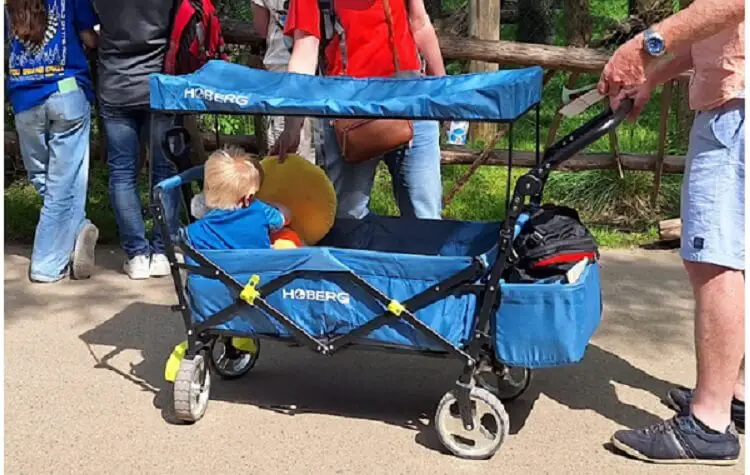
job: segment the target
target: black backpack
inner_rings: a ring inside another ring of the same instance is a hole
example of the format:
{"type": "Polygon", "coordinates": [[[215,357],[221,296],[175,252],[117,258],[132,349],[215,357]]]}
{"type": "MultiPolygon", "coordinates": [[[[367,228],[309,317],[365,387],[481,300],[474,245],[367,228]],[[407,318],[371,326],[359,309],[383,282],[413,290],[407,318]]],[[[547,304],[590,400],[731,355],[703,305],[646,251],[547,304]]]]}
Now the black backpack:
{"type": "Polygon", "coordinates": [[[531,282],[543,279],[561,277],[578,262],[587,257],[590,262],[598,261],[599,257],[598,245],[594,237],[583,224],[577,212],[569,207],[546,204],[534,210],[514,241],[509,265],[504,277],[507,282],[531,282]]]}

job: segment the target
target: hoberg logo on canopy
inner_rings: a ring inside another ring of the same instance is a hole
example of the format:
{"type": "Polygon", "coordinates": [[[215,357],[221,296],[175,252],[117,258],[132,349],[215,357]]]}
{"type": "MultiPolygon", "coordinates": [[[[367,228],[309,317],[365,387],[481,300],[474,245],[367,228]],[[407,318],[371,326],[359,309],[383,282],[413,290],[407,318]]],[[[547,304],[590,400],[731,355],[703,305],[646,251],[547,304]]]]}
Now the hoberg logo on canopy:
{"type": "Polygon", "coordinates": [[[315,301],[320,302],[326,302],[330,301],[337,302],[343,305],[350,305],[350,294],[343,292],[338,292],[319,290],[296,288],[291,289],[282,289],[282,299],[315,301]]]}
{"type": "Polygon", "coordinates": [[[249,102],[249,97],[244,95],[235,94],[231,93],[227,94],[221,93],[214,90],[200,87],[193,87],[184,89],[184,99],[199,99],[219,103],[224,103],[235,104],[239,106],[246,106],[249,102]]]}

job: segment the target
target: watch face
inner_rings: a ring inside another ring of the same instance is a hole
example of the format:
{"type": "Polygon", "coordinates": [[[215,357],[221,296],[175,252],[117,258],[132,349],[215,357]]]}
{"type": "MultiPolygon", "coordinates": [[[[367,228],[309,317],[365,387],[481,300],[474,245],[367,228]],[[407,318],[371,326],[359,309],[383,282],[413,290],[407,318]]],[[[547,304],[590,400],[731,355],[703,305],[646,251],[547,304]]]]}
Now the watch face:
{"type": "Polygon", "coordinates": [[[652,55],[660,55],[664,50],[664,43],[662,39],[654,37],[646,39],[646,47],[648,52],[652,55]]]}

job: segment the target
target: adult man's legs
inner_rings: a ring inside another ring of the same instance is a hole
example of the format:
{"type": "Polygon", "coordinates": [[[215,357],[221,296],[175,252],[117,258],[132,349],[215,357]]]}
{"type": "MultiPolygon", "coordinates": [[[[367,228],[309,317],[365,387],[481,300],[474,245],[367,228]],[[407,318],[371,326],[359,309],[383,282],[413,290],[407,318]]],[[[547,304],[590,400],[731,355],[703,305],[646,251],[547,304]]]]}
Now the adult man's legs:
{"type": "Polygon", "coordinates": [[[742,272],[709,264],[685,262],[686,267],[696,300],[695,340],[697,359],[697,383],[692,402],[692,414],[713,430],[724,432],[730,424],[730,410],[738,373],[744,351],[744,277],[742,272]]]}
{"type": "MultiPolygon", "coordinates": [[[[147,131],[146,137],[153,141],[151,145],[151,156],[152,163],[151,167],[152,177],[151,181],[153,186],[177,173],[177,165],[166,158],[161,146],[161,141],[169,129],[175,125],[175,116],[163,114],[151,114],[146,121],[147,131]],[[151,124],[153,120],[153,137],[151,137],[151,124]]],[[[154,225],[150,244],[152,252],[150,266],[150,277],[162,277],[170,274],[171,270],[169,263],[164,253],[164,238],[160,227],[154,225]]],[[[173,189],[165,194],[165,218],[171,233],[178,231],[181,194],[179,189],[173,189]]],[[[185,152],[189,156],[190,150],[185,152]]],[[[182,144],[188,146],[190,144],[182,144]]]]}
{"type": "Polygon", "coordinates": [[[132,279],[145,279],[150,277],[150,244],[146,238],[142,207],[137,188],[137,181],[140,151],[140,131],[145,121],[145,111],[124,110],[102,107],[101,112],[106,139],[109,174],[109,193],[119,232],[121,246],[127,258],[122,269],[132,279]]]}
{"type": "Polygon", "coordinates": [[[680,413],[673,419],[651,428],[617,432],[613,438],[613,445],[634,457],[655,462],[669,462],[734,464],[739,456],[739,443],[736,433],[729,427],[731,403],[744,349],[744,102],[734,101],[714,111],[697,115],[691,134],[683,188],[682,205],[683,230],[681,252],[696,299],[696,322],[697,386],[690,410],[680,413]]]}
{"type": "Polygon", "coordinates": [[[696,297],[696,324],[695,328],[698,378],[691,409],[695,416],[713,429],[722,431],[729,425],[731,403],[744,351],[744,101],[735,101],[712,113],[698,115],[696,131],[705,130],[706,135],[696,132],[691,139],[692,152],[683,197],[683,215],[686,219],[681,252],[696,297]]]}

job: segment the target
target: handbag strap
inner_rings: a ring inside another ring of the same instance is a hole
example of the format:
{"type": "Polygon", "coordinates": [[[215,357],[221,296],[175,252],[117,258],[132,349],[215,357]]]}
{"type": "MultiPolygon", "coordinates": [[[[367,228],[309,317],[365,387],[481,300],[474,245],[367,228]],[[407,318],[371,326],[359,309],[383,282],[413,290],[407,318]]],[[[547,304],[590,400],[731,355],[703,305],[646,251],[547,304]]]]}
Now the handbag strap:
{"type": "MultiPolygon", "coordinates": [[[[390,0],[383,0],[383,4],[386,22],[387,24],[389,37],[388,40],[392,55],[393,65],[397,74],[400,70],[400,64],[398,50],[396,45],[393,21],[392,15],[392,11],[390,5],[390,0]]],[[[408,2],[408,0],[403,1],[408,2]]]]}

